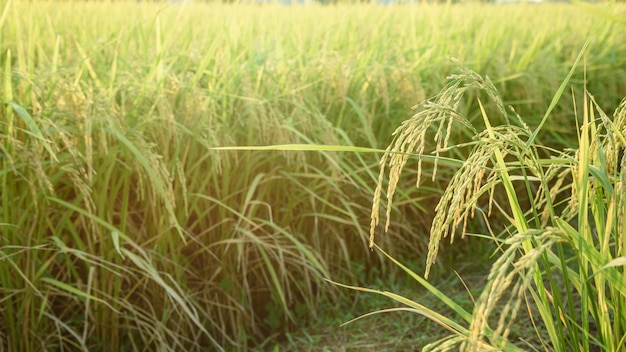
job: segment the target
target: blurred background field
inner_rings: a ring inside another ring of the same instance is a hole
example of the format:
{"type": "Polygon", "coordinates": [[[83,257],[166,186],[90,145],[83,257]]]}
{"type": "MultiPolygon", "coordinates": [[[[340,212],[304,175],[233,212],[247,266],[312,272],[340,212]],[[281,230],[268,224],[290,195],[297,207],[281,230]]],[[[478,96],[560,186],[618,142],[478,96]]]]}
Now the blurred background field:
{"type": "MultiPolygon", "coordinates": [[[[2,71],[0,123],[0,179],[2,183],[0,217],[0,350],[242,350],[275,346],[338,345],[298,334],[315,323],[335,327],[369,305],[354,299],[356,294],[329,284],[323,278],[351,284],[401,285],[404,279],[379,253],[368,248],[371,203],[379,171],[378,162],[398,125],[414,113],[412,107],[440,91],[449,75],[459,71],[451,57],[493,80],[506,105],[512,105],[530,127],[538,124],[596,21],[598,26],[586,56],[587,87],[605,111],[612,112],[626,95],[626,32],[622,23],[603,20],[585,8],[565,3],[498,5],[479,3],[400,5],[349,4],[293,6],[207,3],[63,2],[2,1],[0,8],[0,67],[2,71]],[[332,145],[378,149],[372,152],[326,150],[224,151],[214,147],[281,145],[285,144],[332,145]]],[[[376,237],[378,245],[422,271],[434,207],[451,174],[444,169],[415,191],[415,170],[406,170],[395,199],[390,232],[376,237]]],[[[568,91],[553,112],[538,139],[547,147],[565,148],[577,145],[574,104],[568,91]]],[[[440,254],[460,270],[489,264],[488,249],[469,239],[440,254]]],[[[470,120],[481,121],[476,97],[466,97],[462,109],[470,120]]],[[[580,92],[583,84],[583,67],[573,75],[571,90],[580,92]]],[[[447,269],[433,277],[444,285],[457,279],[447,269]]],[[[626,18],[626,7],[615,3],[608,11],[618,18],[626,18]]],[[[487,225],[478,218],[471,228],[480,233],[487,225]]],[[[461,131],[451,137],[462,143],[469,136],[461,131]]],[[[417,342],[429,335],[413,331],[417,342]]],[[[607,4],[592,5],[604,10],[607,4]]]]}

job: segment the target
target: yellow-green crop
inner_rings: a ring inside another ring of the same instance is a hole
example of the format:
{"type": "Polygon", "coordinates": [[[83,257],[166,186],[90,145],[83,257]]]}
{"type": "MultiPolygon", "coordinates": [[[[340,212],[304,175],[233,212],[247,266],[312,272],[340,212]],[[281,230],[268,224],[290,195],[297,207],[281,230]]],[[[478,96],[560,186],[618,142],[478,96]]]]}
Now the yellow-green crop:
{"type": "MultiPolygon", "coordinates": [[[[24,2],[12,0],[0,2],[0,67],[2,71],[0,122],[0,346],[15,351],[54,350],[165,350],[246,349],[315,316],[316,302],[339,294],[323,277],[356,283],[351,264],[356,261],[382,262],[383,254],[368,250],[368,222],[381,148],[389,143],[394,127],[411,115],[410,107],[441,90],[443,78],[457,68],[448,59],[454,56],[476,71],[492,76],[505,105],[513,104],[531,126],[537,126],[553,93],[568,72],[594,17],[572,5],[510,6],[479,5],[387,7],[356,5],[294,7],[208,4],[57,2],[24,2]],[[272,145],[281,150],[235,150],[272,145]]],[[[392,214],[397,219],[380,244],[392,254],[424,253],[433,205],[452,176],[442,169],[437,180],[424,184],[425,194],[409,191],[412,180],[400,181],[392,214]]],[[[623,30],[606,23],[588,49],[588,88],[613,109],[626,93],[626,43],[623,30]]],[[[567,104],[558,104],[538,139],[551,146],[575,146],[577,133],[566,123],[572,113],[567,104]]],[[[471,92],[458,106],[475,123],[483,121],[471,92]]],[[[466,139],[466,130],[450,135],[451,144],[466,139]]],[[[425,161],[422,172],[431,173],[433,164],[425,161]]]]}

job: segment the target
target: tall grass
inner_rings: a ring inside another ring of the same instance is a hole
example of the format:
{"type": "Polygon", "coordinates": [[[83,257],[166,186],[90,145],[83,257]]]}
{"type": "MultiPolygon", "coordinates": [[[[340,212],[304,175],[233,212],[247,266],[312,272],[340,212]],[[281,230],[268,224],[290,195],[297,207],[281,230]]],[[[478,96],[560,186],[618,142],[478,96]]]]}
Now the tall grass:
{"type": "MultiPolygon", "coordinates": [[[[0,128],[0,174],[2,185],[0,265],[0,350],[157,350],[247,349],[289,326],[314,316],[317,301],[340,293],[320,278],[335,277],[355,282],[350,263],[383,257],[367,250],[367,215],[376,175],[377,153],[342,153],[364,147],[373,152],[389,141],[388,136],[413,102],[432,95],[441,88],[437,78],[451,71],[446,56],[452,53],[475,68],[504,78],[496,83],[508,102],[516,101],[531,117],[527,124],[538,123],[544,99],[568,68],[570,55],[590,17],[568,7],[549,7],[538,13],[531,7],[407,7],[401,9],[351,6],[295,8],[188,4],[181,6],[141,3],[27,3],[3,2],[0,18],[0,65],[2,69],[0,128]],[[223,151],[216,147],[309,144],[312,151],[284,147],[281,151],[223,151]],[[469,10],[507,21],[488,22],[467,15],[469,10]],[[527,23],[522,31],[514,22],[527,23]]],[[[450,180],[446,176],[425,186],[434,193],[425,195],[399,189],[394,216],[405,220],[396,223],[383,244],[394,254],[410,254],[417,242],[425,249],[429,204],[440,196],[435,187],[450,180]]],[[[623,33],[607,25],[589,68],[590,88],[616,105],[626,88],[623,33]],[[609,78],[601,71],[607,64],[617,68],[609,78]]],[[[573,144],[566,132],[541,137],[555,145],[573,144]]],[[[467,98],[460,108],[471,112],[475,100],[467,98]]],[[[558,105],[555,114],[565,118],[567,110],[558,105]]]]}

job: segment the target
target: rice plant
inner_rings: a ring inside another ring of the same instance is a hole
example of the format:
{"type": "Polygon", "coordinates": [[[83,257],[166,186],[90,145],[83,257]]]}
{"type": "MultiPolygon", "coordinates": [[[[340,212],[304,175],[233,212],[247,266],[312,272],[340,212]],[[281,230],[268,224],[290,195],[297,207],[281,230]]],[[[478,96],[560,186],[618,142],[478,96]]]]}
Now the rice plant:
{"type": "MultiPolygon", "coordinates": [[[[451,331],[452,335],[423,348],[428,351],[448,350],[454,346],[466,351],[491,350],[516,350],[521,347],[559,351],[569,350],[584,351],[594,350],[623,351],[626,334],[624,255],[624,222],[626,218],[623,184],[626,173],[622,167],[626,161],[623,154],[626,128],[626,99],[622,102],[611,118],[603,111],[590,93],[585,88],[582,108],[572,122],[579,132],[578,148],[561,151],[536,143],[541,126],[533,131],[513,109],[507,111],[491,79],[462,67],[459,73],[449,77],[450,83],[434,98],[425,102],[420,111],[395,130],[394,140],[381,160],[381,170],[372,210],[371,247],[380,216],[378,211],[383,192],[383,178],[389,165],[389,180],[386,194],[389,210],[401,171],[412,155],[418,159],[418,187],[421,164],[427,154],[434,154],[436,160],[453,149],[471,147],[469,154],[450,180],[437,206],[432,226],[424,279],[399,263],[403,269],[451,307],[464,321],[441,316],[416,302],[387,292],[382,293],[409,306],[413,312],[425,315],[451,331]],[[476,216],[506,219],[508,225],[500,230],[490,226],[489,232],[482,235],[498,243],[498,249],[486,283],[471,312],[457,305],[426,281],[437,256],[440,241],[448,237],[452,241],[457,232],[464,236],[468,234],[467,224],[476,216]],[[537,333],[537,337],[523,336],[536,344],[526,346],[520,341],[509,341],[512,326],[525,310],[537,333]],[[472,123],[458,109],[463,97],[470,90],[480,91],[478,99],[483,125],[472,123]],[[469,129],[474,137],[466,143],[450,145],[449,136],[453,128],[469,129]],[[424,146],[431,133],[435,148],[427,153],[424,146]],[[482,100],[494,105],[494,114],[487,114],[482,100]]],[[[391,218],[387,212],[387,228],[391,218]]]]}

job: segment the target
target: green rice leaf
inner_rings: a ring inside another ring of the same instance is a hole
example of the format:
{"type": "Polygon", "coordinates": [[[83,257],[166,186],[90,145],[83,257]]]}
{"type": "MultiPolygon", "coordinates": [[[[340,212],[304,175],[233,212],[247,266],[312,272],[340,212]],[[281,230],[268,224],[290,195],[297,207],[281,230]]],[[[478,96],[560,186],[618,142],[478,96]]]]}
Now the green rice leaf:
{"type": "Polygon", "coordinates": [[[57,161],[57,157],[50,145],[50,142],[44,138],[44,137],[36,122],[24,108],[17,104],[12,101],[8,101],[7,104],[23,119],[28,130],[25,132],[39,140],[50,156],[53,160],[57,161]]]}
{"type": "MultiPolygon", "coordinates": [[[[363,292],[374,293],[388,297],[411,308],[416,312],[423,315],[456,334],[460,334],[464,336],[469,334],[468,329],[439,313],[405,297],[388,291],[383,291],[360,287],[347,285],[339,283],[326,279],[330,283],[341,287],[363,292]]],[[[361,318],[357,318],[344,323],[343,325],[348,324],[361,318]]]]}
{"type": "Polygon", "coordinates": [[[8,13],[11,7],[12,0],[8,0],[2,12],[2,15],[0,15],[0,29],[1,31],[3,27],[5,22],[8,15],[8,13]]]}
{"type": "MultiPolygon", "coordinates": [[[[586,12],[591,13],[599,17],[601,17],[610,21],[619,23],[626,24],[626,18],[610,13],[600,8],[595,4],[589,3],[584,1],[576,0],[572,0],[573,4],[585,10],[586,12]]],[[[611,6],[612,2],[609,2],[609,6],[608,4],[607,7],[611,6]]]]}
{"type": "Polygon", "coordinates": [[[254,146],[240,146],[216,147],[210,148],[214,150],[237,151],[241,151],[245,150],[250,151],[265,151],[269,150],[278,151],[343,151],[348,152],[371,153],[383,153],[386,151],[380,149],[372,148],[351,146],[333,145],[305,144],[282,144],[280,145],[254,146]]]}
{"type": "Polygon", "coordinates": [[[75,295],[85,299],[91,300],[102,303],[108,307],[112,310],[119,314],[122,314],[108,303],[104,300],[89,294],[70,285],[49,277],[45,277],[40,279],[42,281],[49,284],[57,287],[67,292],[75,295]]]}
{"type": "Polygon", "coordinates": [[[125,258],[121,250],[120,245],[120,240],[119,242],[120,237],[119,233],[116,231],[112,231],[111,233],[111,237],[115,248],[122,258],[123,259],[125,258]]]}
{"type": "Polygon", "coordinates": [[[472,314],[452,300],[449,297],[416,273],[383,250],[376,244],[373,246],[382,253],[396,265],[398,266],[412,278],[429,291],[449,307],[456,313],[460,316],[467,322],[471,322],[472,318],[472,314]]]}
{"type": "Polygon", "coordinates": [[[574,73],[580,62],[587,50],[592,41],[593,35],[597,30],[597,26],[593,26],[595,27],[589,33],[585,42],[566,77],[561,84],[552,98],[551,102],[542,119],[539,125],[532,134],[529,138],[526,144],[527,148],[531,146],[534,142],[538,134],[539,133],[549,117],[552,111],[557,105],[562,95],[569,83],[574,73]]]}
{"type": "Polygon", "coordinates": [[[613,194],[614,193],[614,189],[612,183],[610,182],[608,173],[606,172],[606,168],[600,168],[596,166],[592,165],[589,165],[589,171],[601,184],[604,188],[609,194],[613,194]]]}
{"type": "Polygon", "coordinates": [[[604,270],[612,267],[625,266],[626,266],[626,256],[621,256],[623,257],[616,258],[612,260],[600,269],[597,273],[604,270]]]}

